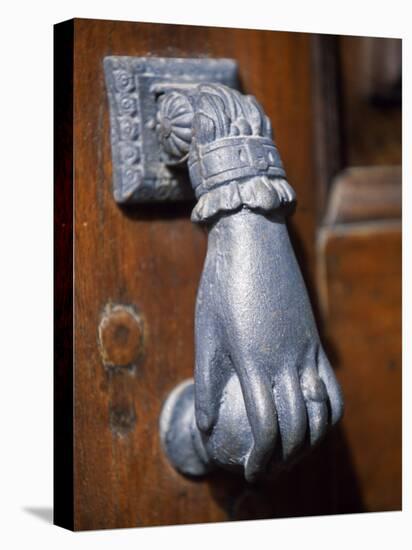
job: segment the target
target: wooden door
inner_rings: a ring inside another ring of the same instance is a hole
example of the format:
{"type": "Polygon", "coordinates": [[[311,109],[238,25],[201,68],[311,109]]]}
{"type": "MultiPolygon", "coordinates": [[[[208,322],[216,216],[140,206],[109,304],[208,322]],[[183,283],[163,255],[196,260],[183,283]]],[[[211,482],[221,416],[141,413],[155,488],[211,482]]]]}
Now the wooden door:
{"type": "Polygon", "coordinates": [[[255,95],[270,118],[289,179],[298,196],[298,207],[290,225],[296,252],[317,312],[319,295],[316,289],[317,233],[323,200],[318,153],[313,144],[329,121],[315,100],[322,87],[317,39],[308,34],[75,19],[56,26],[55,37],[56,180],[55,203],[56,308],[55,439],[55,523],[77,530],[175,524],[364,511],[361,489],[344,428],[339,426],[309,457],[275,481],[249,485],[237,477],[221,471],[200,480],[187,479],[174,471],[161,449],[158,424],[162,405],[169,392],[182,380],[192,376],[194,360],[193,327],[195,296],[205,254],[206,234],[189,220],[193,202],[169,203],[120,207],[113,200],[109,116],[102,61],[106,55],[234,58],[238,63],[243,91],[255,95]]]}

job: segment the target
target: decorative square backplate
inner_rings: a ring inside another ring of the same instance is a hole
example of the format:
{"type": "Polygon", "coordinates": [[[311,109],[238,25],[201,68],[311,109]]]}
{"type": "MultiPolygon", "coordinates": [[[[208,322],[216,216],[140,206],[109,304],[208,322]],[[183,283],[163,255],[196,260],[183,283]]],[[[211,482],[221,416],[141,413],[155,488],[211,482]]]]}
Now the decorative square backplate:
{"type": "Polygon", "coordinates": [[[181,200],[194,198],[186,172],[165,164],[156,131],[157,95],[159,89],[166,90],[174,85],[194,85],[201,82],[220,83],[237,88],[237,66],[235,61],[227,59],[201,59],[109,56],[104,59],[104,68],[110,108],[113,184],[114,199],[119,203],[135,203],[170,200],[181,200]]]}

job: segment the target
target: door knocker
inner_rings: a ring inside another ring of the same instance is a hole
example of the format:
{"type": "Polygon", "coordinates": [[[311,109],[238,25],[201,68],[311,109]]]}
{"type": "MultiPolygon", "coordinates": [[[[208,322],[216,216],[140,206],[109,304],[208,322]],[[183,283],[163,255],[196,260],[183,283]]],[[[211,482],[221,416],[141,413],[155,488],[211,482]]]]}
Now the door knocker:
{"type": "Polygon", "coordinates": [[[111,112],[112,146],[115,197],[118,202],[143,202],[153,200],[180,200],[194,192],[197,200],[191,221],[208,226],[208,248],[197,297],[195,317],[195,344],[196,350],[194,380],[184,381],[174,389],[163,406],[160,422],[160,432],[165,452],[175,468],[187,475],[202,475],[217,467],[241,471],[248,482],[278,470],[321,440],[329,428],[340,419],[343,409],[341,390],[321,344],[304,282],[289,239],[286,221],[294,206],[295,194],[288,182],[277,148],[273,141],[270,121],[255,98],[237,91],[236,64],[229,60],[136,58],[110,57],[104,60],[111,112]]]}

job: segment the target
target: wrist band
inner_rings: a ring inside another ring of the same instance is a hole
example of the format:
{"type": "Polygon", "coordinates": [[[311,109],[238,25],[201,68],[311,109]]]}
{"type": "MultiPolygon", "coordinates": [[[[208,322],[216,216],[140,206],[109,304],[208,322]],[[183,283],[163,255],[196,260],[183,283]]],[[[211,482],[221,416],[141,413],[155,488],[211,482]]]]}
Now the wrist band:
{"type": "Polygon", "coordinates": [[[278,151],[271,139],[259,136],[241,136],[224,138],[205,145],[193,144],[188,162],[191,180],[197,199],[210,190],[236,180],[260,176],[286,178],[286,174],[278,151]]]}

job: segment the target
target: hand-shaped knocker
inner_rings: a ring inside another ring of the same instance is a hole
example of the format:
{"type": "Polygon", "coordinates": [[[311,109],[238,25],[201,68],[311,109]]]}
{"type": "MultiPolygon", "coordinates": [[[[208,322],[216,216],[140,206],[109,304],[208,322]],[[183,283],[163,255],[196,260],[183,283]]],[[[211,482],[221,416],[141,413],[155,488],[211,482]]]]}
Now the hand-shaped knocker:
{"type": "Polygon", "coordinates": [[[305,286],[289,238],[285,219],[295,200],[294,192],[287,182],[279,154],[272,140],[270,122],[255,99],[221,85],[200,85],[195,88],[169,91],[159,99],[158,136],[171,162],[187,162],[192,186],[198,200],[192,214],[192,221],[208,225],[208,249],[197,298],[195,324],[196,353],[195,378],[178,386],[170,395],[162,411],[161,432],[164,448],[173,465],[183,473],[199,476],[215,466],[243,470],[246,480],[252,481],[269,471],[271,466],[278,467],[321,439],[329,426],[338,421],[342,414],[343,404],[341,391],[321,344],[305,286]]]}

